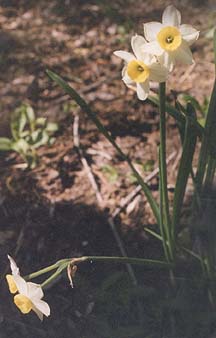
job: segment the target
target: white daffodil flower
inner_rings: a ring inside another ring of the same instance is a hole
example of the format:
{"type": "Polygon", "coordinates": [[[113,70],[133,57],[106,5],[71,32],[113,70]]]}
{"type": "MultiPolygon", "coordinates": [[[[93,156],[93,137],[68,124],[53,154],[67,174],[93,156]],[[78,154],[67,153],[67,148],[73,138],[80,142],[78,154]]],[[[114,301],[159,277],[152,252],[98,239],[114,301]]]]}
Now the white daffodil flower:
{"type": "Polygon", "coordinates": [[[44,301],[42,299],[44,295],[41,286],[37,284],[30,282],[26,282],[21,276],[17,275],[13,277],[15,282],[19,293],[18,294],[14,296],[14,302],[19,309],[23,314],[27,314],[28,313],[32,310],[36,313],[40,320],[43,320],[43,315],[48,316],[50,315],[50,308],[48,304],[44,301]]]}
{"type": "Polygon", "coordinates": [[[21,312],[25,314],[29,313],[32,309],[36,313],[41,320],[43,320],[43,315],[50,316],[50,308],[48,304],[44,301],[42,299],[44,295],[41,286],[38,284],[30,282],[26,282],[20,275],[19,269],[16,263],[13,258],[8,255],[8,260],[9,258],[12,274],[5,275],[7,280],[10,292],[14,294],[18,292],[18,294],[14,296],[14,302],[21,312]]]}
{"type": "Polygon", "coordinates": [[[181,25],[181,14],[173,5],[169,5],[164,11],[162,17],[162,23],[156,22],[151,22],[144,24],[144,33],[146,40],[149,42],[143,46],[143,51],[146,52],[151,53],[157,56],[160,63],[167,67],[171,71],[175,65],[176,61],[186,64],[190,64],[194,63],[194,62],[190,48],[190,46],[193,42],[197,40],[199,36],[199,32],[190,25],[184,24],[181,25]]]}
{"type": "Polygon", "coordinates": [[[126,85],[136,91],[137,91],[137,95],[140,100],[145,100],[148,96],[150,90],[150,86],[149,81],[161,82],[165,82],[168,74],[167,69],[163,66],[157,62],[156,58],[152,55],[143,51],[146,40],[142,36],[136,35],[132,37],[131,42],[132,49],[134,54],[124,51],[115,51],[114,54],[121,58],[125,61],[125,66],[122,71],[122,79],[126,85]]]}
{"type": "Polygon", "coordinates": [[[10,292],[13,294],[15,294],[18,290],[16,284],[14,280],[14,276],[20,275],[19,268],[18,268],[16,263],[13,258],[8,255],[8,258],[10,262],[10,265],[12,274],[8,274],[7,273],[6,278],[10,292]]]}

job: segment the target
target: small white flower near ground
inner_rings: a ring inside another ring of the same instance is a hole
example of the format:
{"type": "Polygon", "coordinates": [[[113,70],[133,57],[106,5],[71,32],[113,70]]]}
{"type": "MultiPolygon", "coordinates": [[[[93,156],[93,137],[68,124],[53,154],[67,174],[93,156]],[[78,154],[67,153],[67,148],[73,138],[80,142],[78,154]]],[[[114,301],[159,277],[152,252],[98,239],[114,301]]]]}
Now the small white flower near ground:
{"type": "Polygon", "coordinates": [[[12,274],[7,274],[6,279],[8,283],[9,289],[12,294],[16,294],[14,297],[14,302],[19,309],[23,314],[27,314],[32,310],[36,313],[41,320],[43,320],[43,315],[48,316],[50,315],[50,308],[48,304],[44,301],[42,299],[44,295],[41,286],[38,284],[30,282],[26,282],[20,275],[19,269],[16,263],[13,258],[8,255],[9,260],[12,274]]]}

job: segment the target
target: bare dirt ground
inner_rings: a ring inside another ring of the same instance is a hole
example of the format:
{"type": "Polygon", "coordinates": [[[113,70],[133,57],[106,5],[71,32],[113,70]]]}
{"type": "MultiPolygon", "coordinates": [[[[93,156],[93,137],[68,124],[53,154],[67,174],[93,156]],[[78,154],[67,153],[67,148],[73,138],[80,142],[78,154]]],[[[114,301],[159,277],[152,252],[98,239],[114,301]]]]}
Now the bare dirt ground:
{"type": "MultiPolygon", "coordinates": [[[[99,1],[12,1],[0,1],[0,77],[1,113],[0,136],[9,136],[10,112],[24,102],[29,103],[38,115],[47,116],[50,120],[58,121],[60,127],[53,146],[40,148],[39,153],[41,161],[38,167],[31,171],[23,169],[21,158],[14,154],[1,154],[0,207],[0,249],[2,281],[2,300],[0,310],[0,337],[64,337],[89,338],[114,337],[120,326],[125,324],[123,318],[114,319],[122,306],[102,307],[104,295],[96,291],[102,280],[115,271],[112,266],[83,266],[75,282],[76,288],[71,291],[66,277],[46,293],[53,315],[41,325],[33,315],[22,317],[14,307],[7,292],[3,274],[7,268],[6,253],[16,257],[25,274],[64,257],[72,257],[78,255],[119,255],[119,249],[108,221],[111,214],[128,254],[132,256],[158,257],[161,250],[144,230],[145,225],[154,225],[155,221],[143,194],[138,194],[120,211],[113,215],[137,185],[126,163],[121,160],[113,148],[97,130],[94,125],[63,92],[49,80],[44,70],[50,69],[61,75],[83,96],[111,132],[117,142],[130,157],[142,175],[147,178],[157,167],[157,149],[159,142],[159,120],[157,108],[148,102],[139,102],[134,93],[125,87],[121,80],[121,61],[113,55],[113,51],[121,49],[130,50],[130,37],[136,32],[142,34],[142,23],[160,19],[162,11],[169,1],[135,1],[99,1]],[[80,148],[96,181],[100,195],[98,200],[79,153],[74,145],[74,129],[79,126],[80,148]],[[107,327],[107,315],[111,328],[110,332],[107,327]],[[98,317],[97,312],[104,312],[104,316],[98,317]],[[75,119],[79,114],[79,124],[75,119]]],[[[170,77],[167,90],[169,99],[173,99],[170,89],[178,93],[189,91],[202,104],[205,97],[209,97],[213,83],[213,42],[207,36],[215,21],[215,8],[213,2],[196,2],[174,1],[182,14],[183,22],[192,24],[201,31],[200,38],[193,46],[195,64],[189,67],[179,66],[170,77]]],[[[174,119],[168,117],[168,136],[167,147],[170,160],[168,165],[170,193],[171,199],[179,154],[180,142],[174,119]]],[[[154,196],[158,197],[158,178],[156,173],[149,181],[154,196]]],[[[145,278],[146,288],[150,287],[153,276],[145,278]]],[[[139,270],[140,277],[144,278],[143,273],[139,270]]],[[[124,275],[124,268],[119,268],[124,275]]]]}

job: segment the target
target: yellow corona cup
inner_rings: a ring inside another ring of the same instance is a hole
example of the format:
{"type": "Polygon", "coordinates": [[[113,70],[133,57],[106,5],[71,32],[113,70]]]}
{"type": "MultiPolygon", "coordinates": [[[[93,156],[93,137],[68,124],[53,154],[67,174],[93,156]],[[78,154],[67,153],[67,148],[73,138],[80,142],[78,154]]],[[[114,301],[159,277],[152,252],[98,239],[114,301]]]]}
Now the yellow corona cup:
{"type": "Polygon", "coordinates": [[[167,67],[171,71],[175,65],[176,61],[186,64],[191,64],[194,62],[190,48],[190,46],[199,36],[199,32],[190,25],[185,24],[181,24],[181,14],[175,7],[171,5],[166,8],[163,13],[162,18],[162,23],[156,22],[151,22],[144,24],[144,34],[146,39],[148,43],[143,46],[143,51],[146,52],[151,53],[157,57],[160,63],[167,67]]]}
{"type": "Polygon", "coordinates": [[[42,321],[43,319],[43,315],[48,316],[50,315],[50,309],[48,304],[44,301],[42,299],[44,295],[41,286],[38,284],[30,282],[26,282],[20,275],[19,269],[16,263],[13,258],[8,255],[8,260],[9,258],[12,274],[6,274],[6,278],[10,292],[14,294],[19,293],[14,296],[14,302],[18,309],[24,314],[28,314],[32,309],[42,321]]]}
{"type": "Polygon", "coordinates": [[[143,52],[143,47],[146,43],[146,40],[142,36],[136,35],[131,38],[131,43],[133,54],[125,51],[117,51],[113,53],[125,61],[125,66],[122,71],[122,79],[126,85],[136,91],[137,95],[140,100],[145,100],[148,96],[150,89],[150,81],[160,82],[164,82],[166,79],[168,74],[167,70],[163,65],[159,64],[154,56],[148,53],[143,52]]]}

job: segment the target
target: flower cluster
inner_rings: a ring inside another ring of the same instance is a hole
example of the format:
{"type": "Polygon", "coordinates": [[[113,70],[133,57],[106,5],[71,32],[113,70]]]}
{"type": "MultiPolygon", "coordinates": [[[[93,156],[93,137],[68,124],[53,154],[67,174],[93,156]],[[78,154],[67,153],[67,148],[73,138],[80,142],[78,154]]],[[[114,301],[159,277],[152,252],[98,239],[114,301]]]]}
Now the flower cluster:
{"type": "Polygon", "coordinates": [[[144,24],[144,36],[136,35],[132,37],[131,42],[133,53],[122,51],[115,51],[114,54],[125,61],[125,65],[122,72],[122,79],[127,86],[137,91],[137,95],[140,100],[145,100],[148,96],[150,88],[149,81],[161,82],[165,82],[168,76],[169,72],[171,72],[176,62],[181,62],[185,64],[191,64],[194,62],[190,48],[190,46],[194,41],[198,39],[199,32],[190,25],[181,24],[181,14],[174,6],[170,5],[164,11],[162,17],[162,23],[158,22],[151,22],[144,24]]]}
{"type": "Polygon", "coordinates": [[[14,299],[15,304],[23,314],[27,314],[32,310],[36,313],[41,320],[43,320],[43,315],[48,316],[50,315],[50,308],[48,304],[44,301],[42,299],[44,295],[41,286],[38,284],[30,282],[26,282],[25,279],[20,276],[19,268],[17,266],[14,260],[8,255],[9,260],[12,274],[6,275],[6,279],[8,283],[9,289],[12,294],[15,294],[14,299]]]}

